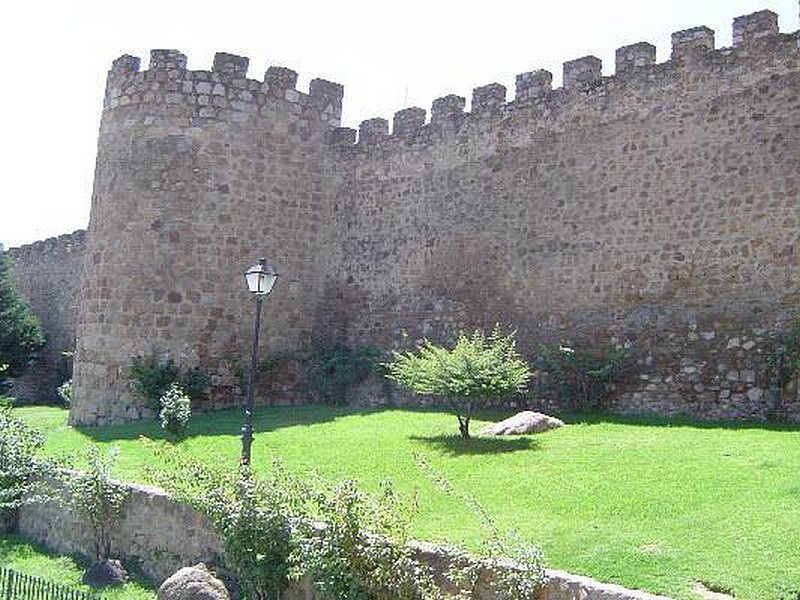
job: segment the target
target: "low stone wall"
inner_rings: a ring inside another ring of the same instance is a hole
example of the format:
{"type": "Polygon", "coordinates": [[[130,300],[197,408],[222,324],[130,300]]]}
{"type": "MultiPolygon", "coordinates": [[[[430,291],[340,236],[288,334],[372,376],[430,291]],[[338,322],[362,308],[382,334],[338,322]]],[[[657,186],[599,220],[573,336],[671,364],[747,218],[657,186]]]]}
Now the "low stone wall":
{"type": "MultiPolygon", "coordinates": [[[[121,521],[112,538],[113,551],[130,566],[134,566],[148,577],[161,582],[181,567],[202,562],[220,563],[224,551],[210,521],[190,507],[172,499],[164,491],[147,486],[128,484],[130,492],[121,521]]],[[[56,501],[25,506],[20,511],[17,525],[19,534],[38,543],[55,552],[92,555],[92,541],[87,524],[56,501]]],[[[671,600],[665,597],[632,590],[555,570],[548,570],[549,582],[540,600],[671,600]]],[[[448,558],[444,550],[429,544],[417,543],[419,557],[435,567],[447,564],[448,558]]],[[[289,596],[293,599],[313,600],[313,595],[307,586],[297,586],[289,596]]]]}

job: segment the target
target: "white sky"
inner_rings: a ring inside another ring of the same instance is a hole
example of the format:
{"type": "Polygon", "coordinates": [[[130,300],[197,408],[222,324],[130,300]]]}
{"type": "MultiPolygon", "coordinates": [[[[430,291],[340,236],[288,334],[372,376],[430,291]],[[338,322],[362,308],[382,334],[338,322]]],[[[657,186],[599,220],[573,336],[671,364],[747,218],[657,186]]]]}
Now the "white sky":
{"type": "Polygon", "coordinates": [[[768,8],[778,13],[781,32],[798,30],[798,0],[496,0],[480,2],[447,0],[289,0],[285,1],[201,0],[52,1],[7,1],[2,11],[0,46],[4,73],[0,90],[0,117],[2,121],[3,174],[0,201],[0,243],[11,247],[87,226],[97,135],[106,72],[114,58],[125,53],[140,56],[146,69],[150,48],[176,48],[189,56],[189,69],[210,69],[214,52],[222,50],[251,57],[249,76],[261,80],[268,65],[288,66],[299,73],[298,89],[306,90],[310,78],[321,77],[345,84],[343,125],[356,127],[360,121],[379,115],[390,120],[395,110],[416,105],[429,110],[432,99],[452,92],[470,98],[472,88],[496,81],[505,85],[512,100],[515,74],[541,67],[554,72],[554,85],[560,85],[562,62],[593,53],[604,61],[604,74],[613,73],[615,48],[643,40],[657,45],[659,63],[669,58],[671,32],[703,24],[716,30],[717,47],[730,46],[732,17],[768,8]]]}

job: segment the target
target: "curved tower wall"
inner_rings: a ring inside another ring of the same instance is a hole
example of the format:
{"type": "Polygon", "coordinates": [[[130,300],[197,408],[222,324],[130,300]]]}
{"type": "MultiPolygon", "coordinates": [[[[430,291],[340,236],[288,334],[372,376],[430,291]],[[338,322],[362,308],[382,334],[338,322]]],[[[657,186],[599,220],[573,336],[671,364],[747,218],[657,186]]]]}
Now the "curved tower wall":
{"type": "Polygon", "coordinates": [[[109,74],[100,131],[78,330],[71,422],[98,424],[136,419],[149,411],[130,391],[129,366],[133,357],[152,353],[171,358],[185,368],[198,366],[213,376],[211,406],[222,406],[238,397],[235,355],[246,360],[253,319],[253,304],[241,277],[246,267],[264,256],[283,273],[271,297],[264,303],[262,352],[305,346],[310,336],[320,276],[326,265],[322,233],[330,207],[331,172],[325,153],[330,132],[339,122],[343,90],[339,84],[313,79],[308,94],[295,90],[296,74],[286,68],[270,67],[262,82],[246,78],[248,59],[228,54],[216,54],[212,71],[187,71],[185,55],[173,50],[153,50],[148,70],[140,71],[138,58],[125,56],[115,61],[109,74]]]}

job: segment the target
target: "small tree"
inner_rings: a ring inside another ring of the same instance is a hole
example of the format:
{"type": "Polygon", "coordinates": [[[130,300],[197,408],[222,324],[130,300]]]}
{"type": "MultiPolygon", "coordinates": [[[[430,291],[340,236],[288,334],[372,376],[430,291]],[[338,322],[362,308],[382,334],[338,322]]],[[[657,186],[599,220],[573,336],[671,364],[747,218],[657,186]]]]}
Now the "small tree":
{"type": "Polygon", "coordinates": [[[191,415],[191,402],[189,397],[180,384],[173,383],[161,398],[160,401],[161,408],[159,414],[162,429],[174,436],[180,438],[185,435],[191,415]]]}
{"type": "Polygon", "coordinates": [[[98,562],[109,559],[111,552],[111,535],[119,520],[123,506],[128,494],[124,486],[112,480],[110,471],[118,451],[115,447],[105,455],[95,446],[91,446],[88,451],[88,469],[84,472],[63,474],[63,482],[68,492],[66,501],[73,510],[88,523],[92,531],[95,556],[98,562]]]}
{"type": "Polygon", "coordinates": [[[392,362],[387,365],[389,378],[419,394],[427,394],[444,398],[451,403],[458,419],[460,435],[464,438],[470,438],[469,427],[474,407],[492,398],[523,392],[531,375],[528,366],[517,351],[513,332],[504,336],[497,325],[488,337],[476,330],[472,335],[461,333],[453,349],[437,346],[425,340],[417,352],[394,352],[392,362]]]}
{"type": "Polygon", "coordinates": [[[22,300],[17,292],[13,282],[10,260],[0,244],[0,365],[6,366],[3,374],[12,377],[17,377],[25,371],[34,353],[44,345],[45,341],[38,319],[33,313],[27,303],[22,300]]]}
{"type": "Polygon", "coordinates": [[[17,509],[24,504],[46,499],[46,495],[35,480],[35,476],[50,472],[50,464],[38,456],[45,441],[44,435],[39,431],[28,426],[24,421],[13,416],[11,408],[0,406],[0,525],[13,519],[17,509]]]}

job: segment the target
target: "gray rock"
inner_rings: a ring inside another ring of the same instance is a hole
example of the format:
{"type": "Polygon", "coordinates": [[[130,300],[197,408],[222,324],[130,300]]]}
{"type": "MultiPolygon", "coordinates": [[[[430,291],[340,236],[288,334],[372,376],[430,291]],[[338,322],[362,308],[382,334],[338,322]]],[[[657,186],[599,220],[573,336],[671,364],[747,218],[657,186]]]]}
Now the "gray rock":
{"type": "Polygon", "coordinates": [[[98,588],[124,584],[127,580],[127,574],[119,560],[111,559],[105,559],[92,564],[84,574],[83,579],[83,583],[91,587],[98,588]]]}
{"type": "Polygon", "coordinates": [[[523,411],[509,418],[497,423],[487,426],[480,430],[480,434],[485,435],[519,435],[539,433],[564,426],[564,422],[559,419],[547,415],[542,413],[530,411],[523,411]]]}
{"type": "Polygon", "coordinates": [[[158,600],[229,600],[230,596],[224,584],[212,574],[204,564],[201,563],[192,567],[183,567],[162,583],[158,593],[158,600]]]}

